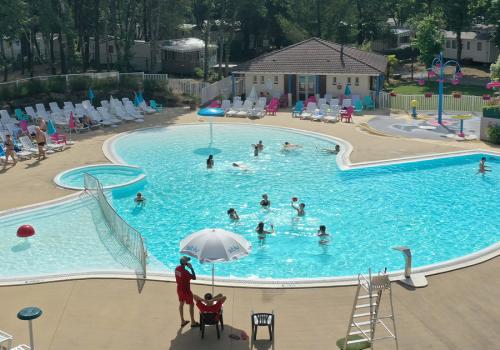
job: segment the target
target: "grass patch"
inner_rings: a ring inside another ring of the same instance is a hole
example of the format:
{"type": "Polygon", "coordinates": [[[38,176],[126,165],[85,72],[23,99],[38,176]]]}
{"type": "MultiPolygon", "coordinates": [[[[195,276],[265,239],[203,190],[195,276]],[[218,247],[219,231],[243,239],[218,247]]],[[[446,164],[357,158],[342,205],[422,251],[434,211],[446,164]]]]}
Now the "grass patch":
{"type": "MultiPolygon", "coordinates": [[[[438,82],[432,81],[426,81],[422,87],[415,82],[405,82],[398,84],[393,84],[387,85],[387,88],[399,94],[406,95],[416,95],[423,94],[427,92],[434,94],[438,94],[438,82]]],[[[488,94],[493,95],[493,91],[489,90],[485,87],[473,85],[462,85],[464,84],[453,85],[450,83],[444,83],[444,94],[451,94],[455,91],[460,92],[464,95],[470,95],[481,96],[484,94],[488,94]]]]}

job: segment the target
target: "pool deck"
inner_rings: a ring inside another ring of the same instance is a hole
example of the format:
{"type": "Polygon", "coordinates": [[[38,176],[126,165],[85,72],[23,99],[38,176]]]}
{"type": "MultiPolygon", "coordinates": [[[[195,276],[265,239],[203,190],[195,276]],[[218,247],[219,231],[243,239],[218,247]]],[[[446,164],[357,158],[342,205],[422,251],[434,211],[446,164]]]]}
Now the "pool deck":
{"type": "MultiPolygon", "coordinates": [[[[229,297],[224,309],[225,329],[219,342],[213,329],[207,329],[205,340],[201,340],[197,329],[187,327],[180,331],[175,284],[166,282],[147,282],[140,295],[134,281],[94,279],[9,287],[0,287],[1,329],[15,336],[15,344],[28,342],[27,323],[17,319],[16,314],[23,306],[36,305],[44,310],[42,317],[34,322],[36,349],[63,350],[72,349],[250,349],[249,341],[235,341],[228,338],[229,334],[251,333],[249,316],[252,309],[261,312],[274,310],[277,316],[275,349],[335,349],[334,341],[344,335],[355,292],[355,287],[285,289],[215,288],[229,297]]],[[[482,264],[428,278],[429,287],[411,291],[393,282],[395,308],[401,349],[498,349],[500,335],[497,331],[500,320],[500,280],[498,276],[500,257],[482,264]]],[[[16,166],[0,172],[3,199],[0,203],[0,210],[33,204],[73,193],[73,191],[56,188],[52,180],[56,174],[71,167],[107,162],[101,150],[103,141],[117,133],[138,128],[197,122],[196,114],[178,108],[145,119],[144,123],[128,123],[124,125],[81,134],[74,137],[77,142],[70,148],[39,163],[33,160],[21,162],[16,166]]],[[[352,162],[368,161],[481,148],[499,150],[478,142],[451,142],[411,139],[380,135],[363,126],[370,117],[356,117],[353,124],[329,124],[291,119],[288,112],[258,120],[231,118],[217,118],[216,122],[247,123],[292,127],[339,137],[353,144],[352,162]]],[[[267,341],[260,341],[253,345],[255,349],[272,349],[272,344],[267,341]]],[[[376,349],[394,349],[393,342],[382,343],[376,349]]],[[[193,286],[193,292],[203,294],[207,287],[193,286]]],[[[268,334],[263,327],[259,332],[259,338],[268,334]]]]}

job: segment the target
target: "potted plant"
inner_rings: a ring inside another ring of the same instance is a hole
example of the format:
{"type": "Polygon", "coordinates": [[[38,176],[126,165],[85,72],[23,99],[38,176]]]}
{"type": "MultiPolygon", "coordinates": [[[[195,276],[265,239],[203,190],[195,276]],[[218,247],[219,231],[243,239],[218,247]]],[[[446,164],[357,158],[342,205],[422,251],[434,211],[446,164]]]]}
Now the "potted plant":
{"type": "Polygon", "coordinates": [[[454,98],[461,98],[461,96],[462,96],[460,92],[456,91],[453,91],[452,94],[454,98]]]}
{"type": "Polygon", "coordinates": [[[428,92],[424,93],[424,96],[427,98],[431,98],[432,97],[432,93],[431,92],[428,92]]]}
{"type": "Polygon", "coordinates": [[[196,110],[200,104],[200,98],[197,96],[193,96],[191,100],[190,101],[189,105],[191,110],[196,110]]]}

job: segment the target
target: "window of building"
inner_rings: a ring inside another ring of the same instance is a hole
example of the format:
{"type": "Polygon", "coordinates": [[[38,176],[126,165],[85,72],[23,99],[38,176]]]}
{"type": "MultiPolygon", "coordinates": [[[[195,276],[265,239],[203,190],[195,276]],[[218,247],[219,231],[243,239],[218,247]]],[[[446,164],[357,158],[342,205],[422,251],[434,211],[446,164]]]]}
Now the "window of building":
{"type": "Polygon", "coordinates": [[[279,80],[278,76],[274,76],[274,84],[277,85],[278,85],[278,78],[279,80]]]}
{"type": "Polygon", "coordinates": [[[354,85],[357,86],[359,86],[359,77],[355,77],[355,81],[354,85]]]}
{"type": "Polygon", "coordinates": [[[466,44],[466,50],[470,50],[470,41],[467,41],[466,44]]]}
{"type": "Polygon", "coordinates": [[[260,84],[265,84],[265,78],[266,77],[262,76],[261,75],[260,84]]]}
{"type": "Polygon", "coordinates": [[[332,77],[332,85],[337,85],[337,77],[332,77]]]}
{"type": "Polygon", "coordinates": [[[348,77],[347,79],[347,83],[348,85],[351,84],[351,77],[348,77]]]}
{"type": "Polygon", "coordinates": [[[257,77],[255,74],[253,77],[253,84],[257,84],[257,77]]]}
{"type": "Polygon", "coordinates": [[[108,48],[108,53],[112,54],[114,50],[114,49],[113,45],[109,45],[108,48]]]}
{"type": "Polygon", "coordinates": [[[446,40],[446,48],[451,48],[451,41],[450,40],[446,40]]]}
{"type": "Polygon", "coordinates": [[[456,49],[456,40],[452,40],[451,43],[452,49],[456,49]]]}
{"type": "Polygon", "coordinates": [[[481,51],[482,49],[482,44],[483,43],[479,42],[477,44],[477,51],[481,51]]]}

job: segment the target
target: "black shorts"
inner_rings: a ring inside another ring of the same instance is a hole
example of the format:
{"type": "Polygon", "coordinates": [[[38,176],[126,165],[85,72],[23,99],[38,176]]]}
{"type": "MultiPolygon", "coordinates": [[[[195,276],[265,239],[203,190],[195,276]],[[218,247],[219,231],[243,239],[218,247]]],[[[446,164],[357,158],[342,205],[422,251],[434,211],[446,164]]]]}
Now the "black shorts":
{"type": "Polygon", "coordinates": [[[42,147],[45,146],[46,142],[38,142],[38,144],[37,142],[38,146],[42,147]]]}

